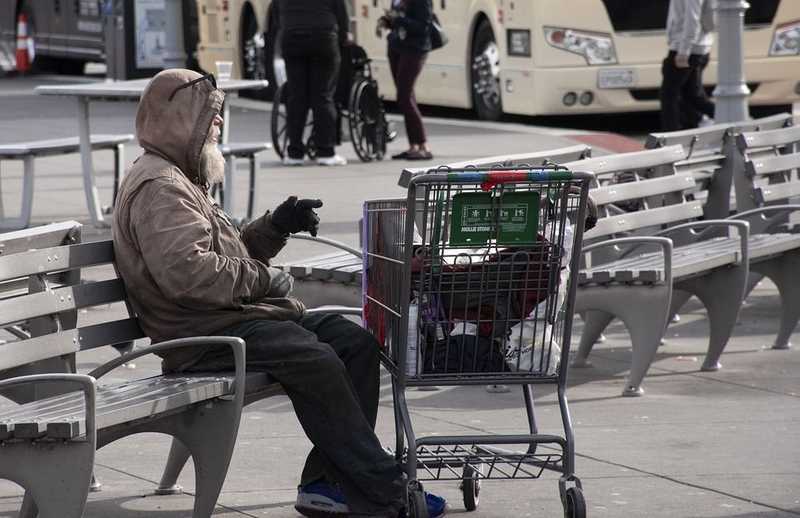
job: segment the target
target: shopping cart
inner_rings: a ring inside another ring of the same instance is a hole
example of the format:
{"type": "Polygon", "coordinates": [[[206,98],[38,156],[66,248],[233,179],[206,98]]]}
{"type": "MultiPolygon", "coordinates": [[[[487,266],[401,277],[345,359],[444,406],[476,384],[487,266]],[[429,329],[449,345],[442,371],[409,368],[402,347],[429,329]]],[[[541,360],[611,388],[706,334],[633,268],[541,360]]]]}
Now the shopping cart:
{"type": "Polygon", "coordinates": [[[558,470],[560,495],[567,518],[585,517],[586,509],[580,481],[574,472],[575,455],[573,431],[565,392],[570,339],[582,229],[584,218],[591,175],[553,166],[533,169],[505,168],[452,170],[439,168],[411,179],[406,199],[366,201],[363,222],[364,314],[366,325],[382,344],[382,361],[392,376],[396,432],[396,456],[408,475],[409,516],[427,518],[422,481],[460,480],[465,507],[472,511],[478,506],[481,481],[489,479],[537,479],[547,470],[558,470]],[[491,384],[521,385],[530,433],[513,435],[415,436],[405,396],[406,387],[491,384]],[[539,434],[535,417],[532,385],[556,384],[564,436],[539,434]]]}

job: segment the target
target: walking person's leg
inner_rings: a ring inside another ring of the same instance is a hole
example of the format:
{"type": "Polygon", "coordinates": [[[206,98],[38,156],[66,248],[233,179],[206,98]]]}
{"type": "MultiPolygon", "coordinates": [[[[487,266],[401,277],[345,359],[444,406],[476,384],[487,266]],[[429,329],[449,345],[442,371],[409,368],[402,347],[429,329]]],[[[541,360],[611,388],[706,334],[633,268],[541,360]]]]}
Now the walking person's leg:
{"type": "Polygon", "coordinates": [[[663,131],[676,131],[682,129],[681,118],[682,102],[681,104],[683,86],[687,80],[689,75],[689,69],[680,69],[675,66],[675,51],[670,51],[662,64],[662,83],[660,91],[661,115],[661,123],[663,131]]]}
{"type": "Polygon", "coordinates": [[[395,52],[390,60],[394,62],[392,68],[397,90],[397,100],[399,108],[403,112],[407,135],[410,147],[408,152],[395,157],[408,159],[433,158],[427,147],[427,139],[421,113],[417,104],[414,92],[415,83],[424,66],[427,55],[401,52],[395,52]]]}
{"type": "Polygon", "coordinates": [[[317,39],[317,51],[311,59],[310,90],[310,97],[311,105],[314,115],[314,133],[318,158],[327,158],[335,156],[336,134],[336,120],[337,114],[334,96],[336,89],[341,59],[338,39],[335,33],[320,34],[317,39]]]}
{"type": "MultiPolygon", "coordinates": [[[[346,366],[331,346],[320,341],[316,334],[293,322],[259,320],[244,323],[219,331],[219,335],[238,336],[247,342],[247,370],[265,372],[281,384],[290,398],[301,426],[318,451],[317,456],[324,472],[341,485],[351,513],[380,512],[392,517],[403,504],[403,478],[394,458],[385,452],[373,431],[374,417],[365,414],[360,397],[346,366]]],[[[208,352],[199,362],[192,366],[192,371],[212,371],[232,369],[232,358],[229,351],[220,349],[208,352]]],[[[377,358],[373,359],[353,349],[349,350],[341,343],[339,347],[352,368],[375,372],[377,368],[377,358]],[[369,362],[375,363],[374,367],[366,366],[369,362]]],[[[364,392],[375,391],[365,383],[363,387],[364,392]]],[[[336,328],[332,326],[330,332],[336,332],[336,328]]]]}
{"type": "MultiPolygon", "coordinates": [[[[309,107],[309,93],[308,89],[309,79],[309,61],[301,52],[290,52],[284,55],[286,65],[288,94],[287,103],[287,131],[289,140],[288,157],[294,160],[302,160],[305,154],[305,143],[303,139],[309,107]]],[[[283,49],[297,49],[296,42],[288,36],[284,39],[283,49]]]]}
{"type": "Polygon", "coordinates": [[[689,74],[683,89],[682,94],[685,100],[694,110],[711,118],[714,117],[715,106],[708,96],[703,86],[703,72],[708,64],[709,60],[709,55],[696,55],[692,54],[689,60],[689,74]]]}

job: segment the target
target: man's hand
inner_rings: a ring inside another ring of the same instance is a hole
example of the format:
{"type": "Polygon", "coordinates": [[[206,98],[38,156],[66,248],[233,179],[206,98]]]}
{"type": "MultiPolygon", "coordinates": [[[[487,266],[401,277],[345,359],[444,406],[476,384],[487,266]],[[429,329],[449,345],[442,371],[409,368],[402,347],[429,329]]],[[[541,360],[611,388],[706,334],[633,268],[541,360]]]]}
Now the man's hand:
{"type": "Polygon", "coordinates": [[[689,67],[689,60],[690,56],[688,55],[676,54],[675,56],[674,63],[677,68],[683,69],[689,67]]]}
{"type": "Polygon", "coordinates": [[[281,298],[286,297],[292,292],[294,278],[289,274],[278,268],[268,267],[268,269],[270,276],[270,283],[267,294],[267,297],[274,298],[281,298]]]}
{"type": "Polygon", "coordinates": [[[317,235],[320,220],[318,215],[313,209],[322,208],[323,202],[318,199],[302,199],[298,200],[297,196],[290,196],[273,211],[272,216],[272,223],[279,231],[285,234],[296,233],[303,231],[307,231],[313,236],[317,235]]]}

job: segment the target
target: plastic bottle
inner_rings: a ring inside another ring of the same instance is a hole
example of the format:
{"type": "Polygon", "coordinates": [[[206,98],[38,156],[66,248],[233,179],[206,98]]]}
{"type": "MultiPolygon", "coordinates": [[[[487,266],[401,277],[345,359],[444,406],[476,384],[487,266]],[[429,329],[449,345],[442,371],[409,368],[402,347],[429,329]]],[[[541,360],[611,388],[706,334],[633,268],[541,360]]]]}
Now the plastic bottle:
{"type": "Polygon", "coordinates": [[[419,335],[418,328],[418,304],[416,299],[408,306],[408,325],[406,363],[406,375],[409,377],[417,377],[417,359],[419,335]]]}

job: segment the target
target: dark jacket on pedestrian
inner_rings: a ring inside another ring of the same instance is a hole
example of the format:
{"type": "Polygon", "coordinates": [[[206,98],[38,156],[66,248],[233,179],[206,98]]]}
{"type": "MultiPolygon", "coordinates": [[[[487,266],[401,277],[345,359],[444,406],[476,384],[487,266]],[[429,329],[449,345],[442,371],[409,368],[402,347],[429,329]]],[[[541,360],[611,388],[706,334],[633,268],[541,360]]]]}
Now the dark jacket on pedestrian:
{"type": "Polygon", "coordinates": [[[391,22],[391,31],[388,37],[389,52],[399,52],[426,53],[431,50],[431,28],[433,17],[432,0],[400,0],[393,3],[391,22]]]}
{"type": "MultiPolygon", "coordinates": [[[[268,296],[275,270],[268,263],[286,243],[286,237],[273,227],[269,213],[252,222],[240,233],[197,181],[201,152],[214,118],[220,111],[224,95],[207,81],[201,81],[169,98],[176,88],[202,76],[190,70],[167,70],[158,74],[145,89],[136,115],[136,132],[139,143],[145,151],[133,164],[120,186],[113,217],[113,239],[116,262],[133,307],[146,334],[155,342],[174,338],[207,335],[241,322],[258,319],[297,320],[304,314],[304,306],[294,298],[268,296]]],[[[166,369],[175,369],[199,357],[205,350],[179,349],[164,356],[166,369]]]]}
{"type": "Polygon", "coordinates": [[[341,45],[346,41],[349,30],[349,19],[344,0],[277,0],[274,4],[272,16],[285,35],[290,32],[305,32],[310,35],[322,32],[335,32],[341,45]]]}

